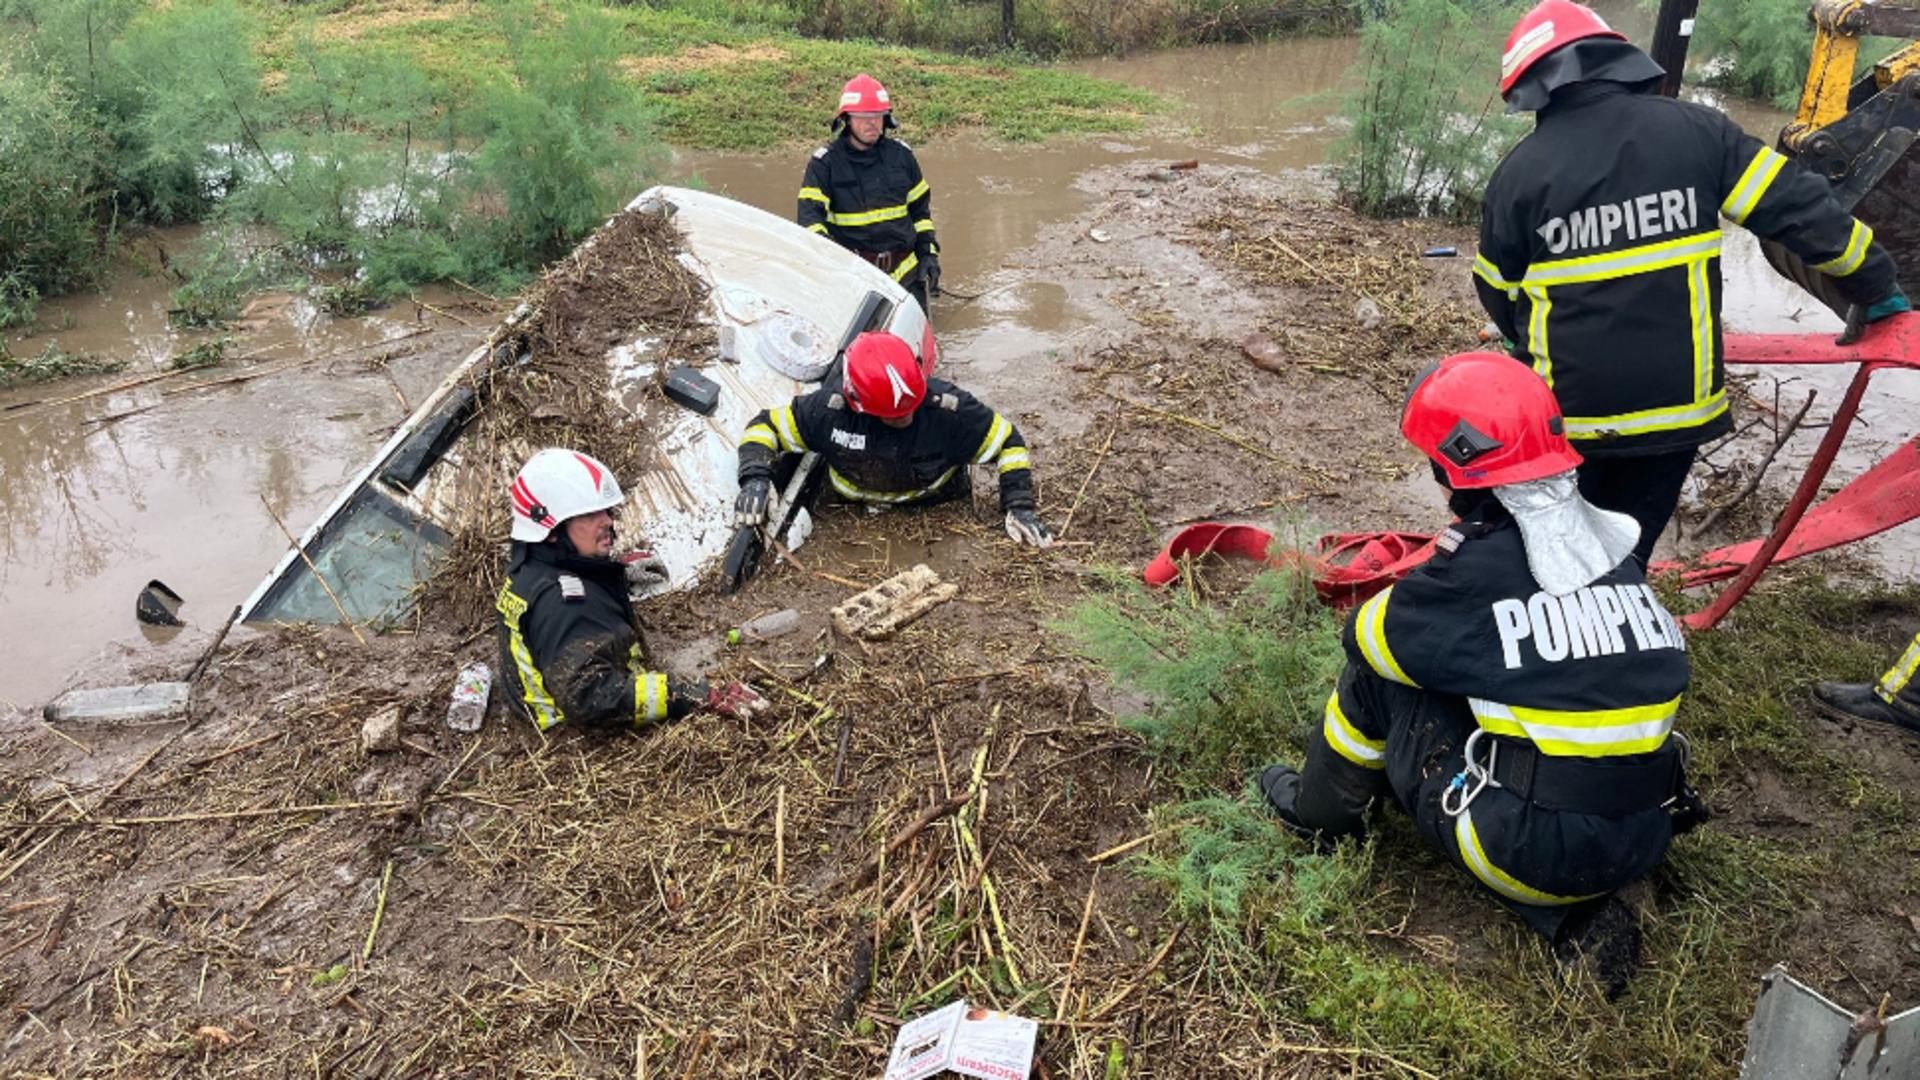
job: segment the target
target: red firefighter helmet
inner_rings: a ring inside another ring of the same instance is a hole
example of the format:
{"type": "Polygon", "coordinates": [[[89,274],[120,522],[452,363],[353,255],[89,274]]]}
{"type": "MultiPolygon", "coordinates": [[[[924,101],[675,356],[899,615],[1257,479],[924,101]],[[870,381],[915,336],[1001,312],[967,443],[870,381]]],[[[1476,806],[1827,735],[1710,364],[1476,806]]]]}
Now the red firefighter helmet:
{"type": "Polygon", "coordinates": [[[1527,70],[1548,53],[1580,39],[1599,37],[1607,37],[1625,41],[1625,36],[1614,30],[1593,10],[1572,0],[1543,0],[1519,19],[1509,34],[1503,54],[1499,89],[1504,99],[1527,70]]]}
{"type": "Polygon", "coordinates": [[[1409,390],[1401,421],[1401,433],[1445,471],[1450,486],[1457,490],[1490,488],[1553,476],[1578,466],[1582,459],[1566,438],[1561,410],[1548,384],[1527,365],[1499,353],[1473,352],[1450,356],[1420,373],[1409,390]]]}
{"type": "Polygon", "coordinates": [[[854,411],[886,419],[895,419],[911,415],[926,398],[927,390],[926,378],[909,344],[895,334],[882,331],[862,333],[846,350],[843,393],[847,403],[854,411]]]}
{"type": "Polygon", "coordinates": [[[863,72],[848,81],[841,92],[838,109],[831,125],[836,129],[844,122],[847,115],[858,113],[866,114],[880,113],[885,115],[885,127],[892,128],[897,126],[893,118],[890,96],[887,89],[876,79],[863,72]]]}

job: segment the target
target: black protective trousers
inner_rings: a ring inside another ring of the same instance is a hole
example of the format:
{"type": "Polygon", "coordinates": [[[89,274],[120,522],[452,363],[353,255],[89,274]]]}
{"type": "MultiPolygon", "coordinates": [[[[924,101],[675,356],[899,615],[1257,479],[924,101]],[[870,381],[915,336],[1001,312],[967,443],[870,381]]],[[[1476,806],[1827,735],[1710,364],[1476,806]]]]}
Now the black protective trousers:
{"type": "Polygon", "coordinates": [[[1589,455],[1577,469],[1579,493],[1594,506],[1629,515],[1639,523],[1642,532],[1633,552],[1643,569],[1647,566],[1654,546],[1672,518],[1696,455],[1694,447],[1675,452],[1627,455],[1589,455]]]}
{"type": "MultiPolygon", "coordinates": [[[[1385,770],[1364,768],[1339,755],[1329,744],[1319,726],[1310,733],[1295,811],[1304,825],[1336,836],[1357,832],[1373,799],[1389,794],[1408,813],[1425,844],[1473,878],[1458,846],[1454,819],[1441,808],[1442,795],[1463,766],[1465,741],[1477,726],[1464,697],[1435,693],[1389,681],[1361,666],[1349,664],[1342,675],[1343,688],[1365,716],[1386,720],[1385,770]]],[[[1564,923],[1604,901],[1605,895],[1572,904],[1545,906],[1518,902],[1488,889],[1489,893],[1551,943],[1557,940],[1564,923]]],[[[1516,812],[1544,813],[1501,791],[1489,790],[1473,803],[1473,815],[1487,828],[1498,814],[1516,812]]],[[[1503,868],[1524,880],[1531,878],[1529,862],[1555,857],[1550,851],[1524,852],[1503,868]]],[[[1621,886],[1639,874],[1622,875],[1621,886]]],[[[1665,852],[1662,842],[1653,859],[1665,852]]]]}

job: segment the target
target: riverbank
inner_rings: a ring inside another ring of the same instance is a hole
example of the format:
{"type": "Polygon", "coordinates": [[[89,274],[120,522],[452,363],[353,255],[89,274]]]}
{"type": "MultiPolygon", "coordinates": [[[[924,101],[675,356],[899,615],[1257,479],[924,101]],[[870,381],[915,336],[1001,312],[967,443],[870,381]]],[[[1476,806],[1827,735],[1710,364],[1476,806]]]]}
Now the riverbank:
{"type": "MultiPolygon", "coordinates": [[[[610,6],[620,25],[617,42],[623,76],[643,91],[662,139],[680,148],[756,152],[823,140],[843,82],[862,70],[882,80],[899,103],[898,114],[917,136],[940,137],[974,130],[1019,143],[1061,135],[1129,132],[1165,106],[1155,94],[1113,79],[1101,79],[1017,58],[981,59],[930,50],[801,36],[794,11],[776,4],[682,3],[610,6]]],[[[254,2],[251,9],[271,27],[262,48],[270,71],[293,62],[296,43],[307,33],[319,41],[393,48],[417,59],[431,76],[470,92],[503,75],[511,43],[487,5],[406,0],[363,0],[310,16],[289,5],[254,2]]]]}

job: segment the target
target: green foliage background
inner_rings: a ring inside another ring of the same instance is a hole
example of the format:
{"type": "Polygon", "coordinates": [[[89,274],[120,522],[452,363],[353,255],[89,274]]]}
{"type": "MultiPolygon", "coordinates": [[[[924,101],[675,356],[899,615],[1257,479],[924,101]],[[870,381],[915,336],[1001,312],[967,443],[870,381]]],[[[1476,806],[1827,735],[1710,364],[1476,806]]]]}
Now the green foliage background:
{"type": "Polygon", "coordinates": [[[1500,46],[1522,6],[1511,0],[1376,0],[1365,6],[1359,82],[1342,110],[1350,129],[1334,150],[1342,196],[1361,213],[1377,216],[1432,216],[1465,221],[1476,216],[1487,178],[1504,153],[1528,129],[1527,119],[1506,116],[1493,74],[1498,71],[1500,46]]]}

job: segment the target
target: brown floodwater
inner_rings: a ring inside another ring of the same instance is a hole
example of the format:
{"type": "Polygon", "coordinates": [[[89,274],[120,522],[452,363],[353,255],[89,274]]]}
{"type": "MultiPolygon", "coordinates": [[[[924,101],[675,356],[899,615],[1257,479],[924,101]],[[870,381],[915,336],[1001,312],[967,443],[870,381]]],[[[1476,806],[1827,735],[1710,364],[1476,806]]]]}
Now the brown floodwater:
{"type": "MultiPolygon", "coordinates": [[[[204,337],[169,328],[165,282],[129,267],[98,293],[45,303],[35,336],[7,341],[15,355],[35,353],[47,342],[127,360],[124,373],[0,390],[0,479],[7,494],[0,526],[0,603],[12,617],[0,636],[0,699],[35,704],[86,674],[87,661],[111,642],[141,639],[130,609],[142,584],[157,577],[187,597],[186,620],[213,629],[287,546],[266,503],[296,532],[305,527],[420,396],[480,337],[491,316],[468,311],[469,328],[402,304],[363,319],[332,319],[297,297],[268,298],[234,331],[235,351],[248,358],[225,367],[68,403],[11,409],[24,402],[62,398],[150,373],[204,337]],[[180,394],[187,384],[306,358],[310,363],[254,381],[180,394]],[[439,331],[395,346],[419,351],[376,365],[380,344],[427,326],[439,331]]],[[[1087,311],[1061,283],[1035,279],[1015,261],[1019,252],[1105,195],[1095,177],[1142,176],[1177,160],[1256,167],[1318,194],[1330,183],[1323,162],[1338,135],[1338,95],[1357,54],[1353,38],[1317,38],[1255,45],[1180,50],[1075,65],[1081,70],[1157,90],[1179,104],[1147,130],[1123,136],[1022,145],[968,138],[925,140],[915,146],[934,188],[947,286],[978,299],[949,298],[935,305],[944,364],[955,373],[998,371],[1075,347],[1113,313],[1087,311]]],[[[785,214],[793,207],[805,152],[677,155],[670,175],[785,214]]],[[[1735,244],[1728,259],[1730,321],[1753,328],[1770,327],[1811,306],[1735,244]]],[[[1770,141],[1785,115],[1742,103],[1733,113],[1750,130],[1770,141]]],[[[1629,34],[1644,34],[1636,8],[1602,5],[1629,34]]],[[[158,238],[172,248],[192,241],[189,229],[158,238]]],[[[458,298],[435,291],[427,302],[451,310],[458,298]]],[[[1904,430],[1890,414],[1877,428],[1904,430]]]]}

